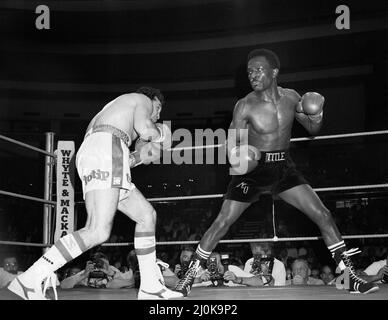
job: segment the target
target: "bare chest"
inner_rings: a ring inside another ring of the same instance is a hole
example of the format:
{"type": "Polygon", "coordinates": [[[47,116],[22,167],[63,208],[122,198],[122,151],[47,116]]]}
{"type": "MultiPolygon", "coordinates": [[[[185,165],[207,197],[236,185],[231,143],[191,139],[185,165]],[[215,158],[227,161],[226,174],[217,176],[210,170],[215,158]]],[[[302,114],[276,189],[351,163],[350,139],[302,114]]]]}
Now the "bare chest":
{"type": "Polygon", "coordinates": [[[257,133],[264,134],[272,133],[278,131],[282,131],[292,125],[294,118],[295,107],[293,102],[286,98],[284,98],[276,104],[269,102],[261,102],[255,105],[251,105],[250,110],[249,126],[257,132],[257,133]]]}

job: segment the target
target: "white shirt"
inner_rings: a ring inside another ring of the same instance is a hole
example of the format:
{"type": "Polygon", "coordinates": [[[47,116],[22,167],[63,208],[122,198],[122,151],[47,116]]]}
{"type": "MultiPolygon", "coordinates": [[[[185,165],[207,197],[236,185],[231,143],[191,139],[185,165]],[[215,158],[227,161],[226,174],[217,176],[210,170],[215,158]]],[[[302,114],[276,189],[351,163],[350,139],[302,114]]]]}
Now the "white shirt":
{"type": "MultiPolygon", "coordinates": [[[[277,286],[284,286],[286,282],[286,270],[284,264],[280,261],[278,259],[274,258],[274,263],[272,271],[272,276],[274,279],[274,285],[277,286]]],[[[244,269],[245,272],[250,273],[252,266],[254,258],[253,257],[246,261],[244,269]]]]}
{"type": "Polygon", "coordinates": [[[372,264],[367,267],[364,271],[367,275],[377,275],[378,271],[387,264],[387,260],[382,260],[374,262],[372,264]]]}

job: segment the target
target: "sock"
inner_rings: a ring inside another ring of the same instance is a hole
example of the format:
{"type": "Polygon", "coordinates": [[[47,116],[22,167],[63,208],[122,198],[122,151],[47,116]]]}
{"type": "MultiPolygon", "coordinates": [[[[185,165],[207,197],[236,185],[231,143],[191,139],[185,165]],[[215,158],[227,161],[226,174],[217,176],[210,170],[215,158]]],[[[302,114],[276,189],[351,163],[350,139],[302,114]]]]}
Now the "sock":
{"type": "Polygon", "coordinates": [[[344,240],[341,241],[330,246],[328,246],[328,248],[331,253],[333,258],[336,262],[339,268],[340,268],[342,272],[346,267],[343,261],[342,262],[342,258],[341,254],[346,251],[346,246],[344,242],[344,240]]]}
{"type": "Polygon", "coordinates": [[[163,284],[159,280],[159,276],[156,269],[156,252],[155,247],[156,241],[154,232],[135,232],[134,245],[139,264],[140,278],[140,288],[145,291],[150,292],[158,292],[163,288],[163,284]]]}
{"type": "Polygon", "coordinates": [[[82,239],[79,234],[79,232],[74,232],[76,233],[69,234],[61,238],[40,258],[25,272],[19,276],[20,280],[25,282],[29,282],[35,280],[41,281],[50,273],[55,271],[60,268],[68,262],[72,260],[80,255],[87,250],[83,240],[82,239]]]}
{"type": "Polygon", "coordinates": [[[201,263],[200,263],[202,267],[206,269],[206,263],[211,253],[211,251],[206,251],[201,248],[199,244],[195,252],[201,263]]]}

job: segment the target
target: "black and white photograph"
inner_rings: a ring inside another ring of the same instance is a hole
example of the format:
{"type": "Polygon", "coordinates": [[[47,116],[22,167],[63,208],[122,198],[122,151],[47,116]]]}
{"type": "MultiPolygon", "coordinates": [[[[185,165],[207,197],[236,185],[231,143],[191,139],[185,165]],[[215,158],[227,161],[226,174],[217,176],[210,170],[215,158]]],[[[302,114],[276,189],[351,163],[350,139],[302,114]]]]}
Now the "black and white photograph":
{"type": "Polygon", "coordinates": [[[357,304],[388,301],[388,1],[330,0],[0,0],[0,298],[16,307],[21,300],[96,301],[117,301],[138,311],[143,319],[249,319],[257,304],[276,303],[271,309],[290,309],[290,301],[325,305],[325,301],[357,304]]]}

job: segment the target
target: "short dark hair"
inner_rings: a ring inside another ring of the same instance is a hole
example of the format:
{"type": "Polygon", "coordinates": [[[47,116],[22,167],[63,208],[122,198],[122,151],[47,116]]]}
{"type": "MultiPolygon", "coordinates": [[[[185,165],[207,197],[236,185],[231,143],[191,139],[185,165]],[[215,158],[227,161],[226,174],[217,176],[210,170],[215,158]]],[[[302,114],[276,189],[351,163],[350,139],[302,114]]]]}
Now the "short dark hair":
{"type": "Polygon", "coordinates": [[[266,58],[270,65],[272,69],[280,69],[280,61],[277,55],[272,51],[267,49],[261,48],[262,49],[257,49],[250,51],[247,58],[247,62],[253,58],[255,57],[262,56],[266,58]]]}
{"type": "Polygon", "coordinates": [[[195,252],[195,250],[193,246],[184,246],[181,251],[181,252],[186,251],[195,252]]]}
{"type": "Polygon", "coordinates": [[[163,95],[159,89],[154,88],[144,86],[146,87],[141,87],[136,90],[136,93],[138,93],[142,94],[146,96],[152,100],[156,97],[158,98],[162,105],[162,107],[165,103],[165,99],[163,95]]]}

